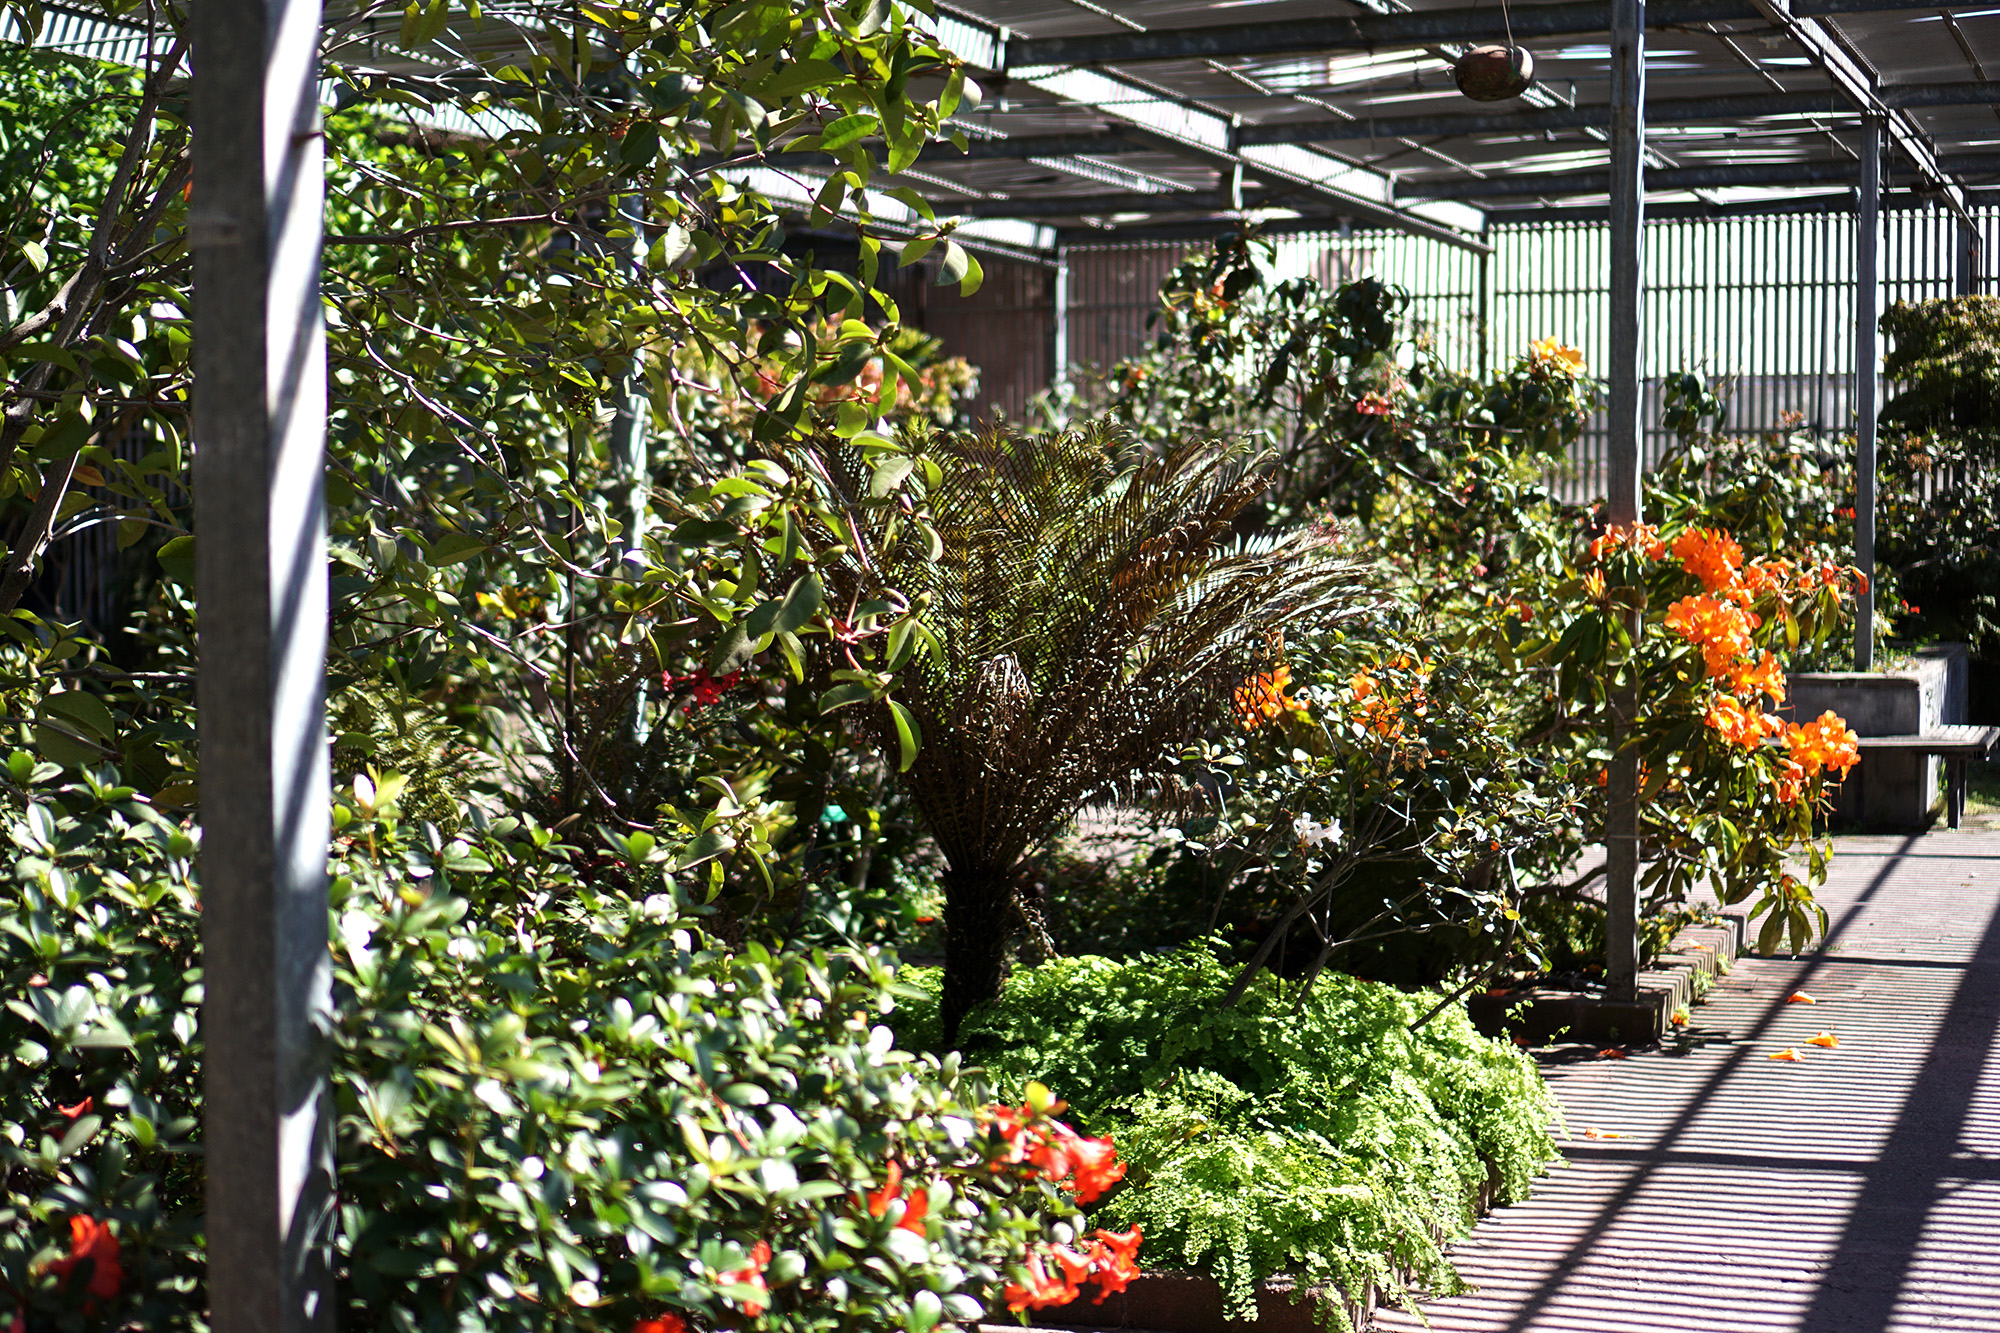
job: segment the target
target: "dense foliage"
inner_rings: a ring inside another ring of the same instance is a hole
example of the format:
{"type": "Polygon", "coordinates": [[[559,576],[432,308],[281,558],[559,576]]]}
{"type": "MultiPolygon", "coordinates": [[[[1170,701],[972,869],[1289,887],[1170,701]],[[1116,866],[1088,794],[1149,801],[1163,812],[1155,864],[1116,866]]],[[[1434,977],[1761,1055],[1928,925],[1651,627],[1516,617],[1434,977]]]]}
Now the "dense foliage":
{"type": "MultiPolygon", "coordinates": [[[[1000,1000],[977,1011],[966,1029],[965,1054],[1014,1082],[1042,1069],[1087,1129],[1111,1135],[1131,1169],[1097,1214],[1142,1229],[1154,1261],[1200,1268],[1222,1281],[1233,1315],[1254,1317],[1253,1282],[1282,1273],[1358,1300],[1371,1284],[1386,1299],[1406,1299],[1412,1290],[1451,1291],[1458,1283],[1442,1247],[1469,1229],[1477,1203],[1518,1200],[1556,1154],[1549,1132],[1556,1109],[1530,1059],[1508,1043],[1479,1036],[1458,1007],[1438,1007],[1438,997],[1344,977],[1330,978],[1302,998],[1267,974],[1234,1007],[1219,1006],[1233,969],[1199,944],[1171,955],[1123,962],[1084,955],[1017,970],[1000,1000]]],[[[929,1006],[908,1005],[900,1030],[922,1033],[936,1018],[929,1006]]],[[[1329,1324],[1347,1320],[1338,1296],[1320,1307],[1329,1324]]]]}
{"type": "Polygon", "coordinates": [[[1892,341],[1884,373],[1898,389],[1881,413],[1878,559],[1894,578],[1895,606],[1911,608],[1903,624],[1917,637],[1970,642],[1978,657],[2000,661],[2000,297],[1972,296],[1893,305],[1880,322],[1892,341]]]}
{"type": "Polygon", "coordinates": [[[1652,485],[1648,509],[1659,521],[1635,542],[1607,532],[1595,510],[1561,502],[1545,483],[1598,393],[1576,349],[1542,338],[1486,383],[1446,371],[1397,315],[1400,295],[1375,283],[1328,292],[1308,278],[1269,282],[1256,242],[1225,239],[1163,283],[1160,345],[1104,373],[1100,389],[1141,440],[1168,441],[1179,418],[1214,420],[1293,452],[1266,510],[1271,523],[1307,515],[1344,556],[1376,564],[1389,605],[1360,631],[1289,636],[1283,664],[1247,685],[1240,737],[1211,738],[1212,804],[1174,829],[1182,841],[1125,878],[1135,886],[1153,877],[1207,905],[1182,922],[1229,927],[1246,961],[1233,995],[1264,965],[1310,980],[1330,967],[1417,986],[1551,966],[1540,936],[1574,937],[1569,918],[1601,910],[1571,866],[1601,834],[1613,755],[1643,762],[1646,943],[1661,944],[1701,890],[1752,907],[1763,943],[1802,946],[1819,920],[1811,898],[1827,853],[1813,831],[1828,780],[1852,762],[1844,725],[1769,751],[1785,658],[1814,662],[1846,625],[1853,580],[1835,543],[1837,481],[1799,444],[1726,441],[1709,430],[1722,405],[1696,375],[1678,376],[1667,395],[1667,421],[1684,442],[1652,485]]]}
{"type": "MultiPolygon", "coordinates": [[[[1090,1197],[1081,1170],[1051,1173],[1011,1155],[1014,1136],[1048,1122],[1043,1107],[996,1108],[989,1087],[946,1060],[898,1051],[884,1022],[892,1007],[889,971],[876,955],[718,950],[649,834],[588,854],[529,821],[508,819],[461,839],[398,818],[399,778],[360,779],[335,811],[341,851],[334,887],[339,1208],[334,1224],[342,1324],[382,1329],[626,1329],[663,1311],[741,1327],[830,1330],[864,1318],[912,1330],[973,1320],[1000,1299],[1016,1267],[1050,1245],[1078,1241],[1072,1197],[1090,1197]]],[[[70,776],[17,750],[8,763],[5,793],[19,904],[0,930],[0,972],[17,1036],[0,1061],[0,1284],[34,1327],[202,1327],[199,898],[192,874],[195,839],[105,774],[70,776]],[[102,1229],[83,1269],[77,1221],[102,1229]]]]}

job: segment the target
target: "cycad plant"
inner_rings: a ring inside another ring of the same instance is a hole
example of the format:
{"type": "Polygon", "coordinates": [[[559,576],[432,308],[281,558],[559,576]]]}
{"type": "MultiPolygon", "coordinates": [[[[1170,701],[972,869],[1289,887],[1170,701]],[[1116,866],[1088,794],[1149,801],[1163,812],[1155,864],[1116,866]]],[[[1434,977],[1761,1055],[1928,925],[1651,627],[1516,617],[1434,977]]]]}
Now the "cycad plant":
{"type": "MultiPolygon", "coordinates": [[[[890,588],[920,600],[933,643],[903,664],[894,695],[922,739],[901,778],[947,863],[942,1028],[949,1047],[968,1008],[999,994],[1026,852],[1085,806],[1177,794],[1177,763],[1186,745],[1209,727],[1235,727],[1236,692],[1278,664],[1286,631],[1298,633],[1358,614],[1369,600],[1367,573],[1310,530],[1243,536],[1238,528],[1267,483],[1253,456],[1200,442],[1143,452],[1108,427],[1034,435],[931,436],[904,441],[916,461],[898,501],[885,504],[882,476],[844,446],[813,450],[803,459],[856,536],[864,528],[884,539],[848,541],[846,555],[823,566],[830,609],[863,608],[890,588]],[[896,541],[889,524],[908,529],[918,517],[929,523],[935,542],[896,541]]],[[[904,754],[890,707],[878,704],[869,722],[886,758],[904,754]]]]}

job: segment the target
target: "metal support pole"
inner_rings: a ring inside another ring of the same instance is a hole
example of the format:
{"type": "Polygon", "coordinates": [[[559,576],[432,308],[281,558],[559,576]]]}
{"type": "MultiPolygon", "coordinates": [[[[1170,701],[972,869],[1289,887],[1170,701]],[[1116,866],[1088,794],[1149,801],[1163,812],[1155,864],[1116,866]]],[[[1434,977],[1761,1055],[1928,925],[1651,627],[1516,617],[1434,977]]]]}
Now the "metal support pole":
{"type": "Polygon", "coordinates": [[[1879,302],[1881,221],[1880,200],[1882,125],[1877,117],[1865,117],[1860,132],[1860,183],[1857,199],[1856,346],[1855,388],[1856,448],[1855,562],[1867,584],[1857,597],[1853,666],[1859,671],[1872,670],[1874,653],[1874,606],[1877,425],[1880,363],[1879,302]]]}
{"type": "MultiPolygon", "coordinates": [[[[631,569],[643,568],[644,539],[648,528],[651,474],[649,453],[650,399],[635,352],[633,366],[617,385],[608,448],[619,479],[625,489],[623,546],[631,569]]],[[[626,193],[614,201],[613,230],[623,226],[630,234],[610,236],[621,275],[629,279],[636,273],[646,250],[642,196],[626,193]]],[[[643,745],[648,738],[647,716],[649,671],[641,670],[625,728],[631,744],[643,745]]]]}
{"type": "Polygon", "coordinates": [[[322,481],[327,386],[319,280],[324,160],[317,104],[319,0],[203,0],[192,7],[193,206],[188,229],[195,260],[194,409],[204,976],[206,1225],[211,1326],[217,1333],[304,1333],[333,1327],[328,1261],[332,1194],[331,1110],[320,1026],[330,1021],[327,878],[330,779],[323,699],[328,608],[322,481]]]}
{"type": "Polygon", "coordinates": [[[1049,374],[1048,385],[1052,390],[1066,375],[1069,358],[1068,335],[1068,316],[1070,275],[1068,249],[1059,246],[1051,273],[1050,300],[1049,374]]]}
{"type": "Polygon", "coordinates": [[[1977,295],[1980,291],[1981,235],[1977,225],[1960,220],[1955,225],[1956,239],[1955,294],[1959,296],[1977,295]]]}
{"type": "MultiPolygon", "coordinates": [[[[1642,302],[1645,0],[1613,0],[1611,15],[1611,102],[1610,279],[1608,339],[1608,520],[1617,525],[1637,524],[1643,514],[1640,446],[1642,302]]],[[[1624,686],[1614,694],[1611,761],[1607,785],[1607,998],[1635,999],[1638,964],[1637,887],[1640,847],[1639,758],[1623,749],[1639,708],[1635,685],[1624,686]]],[[[1640,613],[1627,610],[1627,630],[1635,644],[1640,634],[1640,613]]]]}

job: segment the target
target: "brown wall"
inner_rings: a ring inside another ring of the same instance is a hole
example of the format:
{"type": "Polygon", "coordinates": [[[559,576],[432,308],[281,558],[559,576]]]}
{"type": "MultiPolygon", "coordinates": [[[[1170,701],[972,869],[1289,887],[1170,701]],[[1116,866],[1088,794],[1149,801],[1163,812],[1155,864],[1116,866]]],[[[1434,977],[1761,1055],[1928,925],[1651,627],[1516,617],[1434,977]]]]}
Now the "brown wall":
{"type": "Polygon", "coordinates": [[[945,356],[963,356],[980,371],[978,395],[968,403],[968,416],[974,424],[1002,416],[1018,422],[1026,418],[1028,401],[1049,385],[1051,364],[1053,268],[999,257],[981,256],[984,284],[970,297],[960,296],[955,285],[926,287],[917,325],[943,340],[945,356]]]}

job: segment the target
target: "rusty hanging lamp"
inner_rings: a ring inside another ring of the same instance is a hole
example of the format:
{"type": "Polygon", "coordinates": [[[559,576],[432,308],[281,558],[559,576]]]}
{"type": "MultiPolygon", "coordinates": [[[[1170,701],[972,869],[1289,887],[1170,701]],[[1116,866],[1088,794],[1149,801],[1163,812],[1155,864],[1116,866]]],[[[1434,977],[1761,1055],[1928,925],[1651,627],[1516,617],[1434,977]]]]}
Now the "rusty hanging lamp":
{"type": "Polygon", "coordinates": [[[1486,102],[1507,100],[1520,96],[1533,83],[1534,61],[1531,51],[1513,42],[1508,0],[1500,0],[1507,37],[1506,45],[1478,45],[1463,53],[1453,64],[1454,81],[1462,94],[1474,100],[1486,102]]]}

